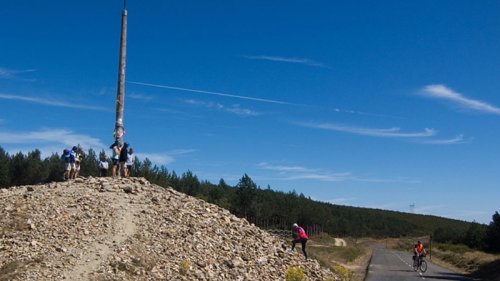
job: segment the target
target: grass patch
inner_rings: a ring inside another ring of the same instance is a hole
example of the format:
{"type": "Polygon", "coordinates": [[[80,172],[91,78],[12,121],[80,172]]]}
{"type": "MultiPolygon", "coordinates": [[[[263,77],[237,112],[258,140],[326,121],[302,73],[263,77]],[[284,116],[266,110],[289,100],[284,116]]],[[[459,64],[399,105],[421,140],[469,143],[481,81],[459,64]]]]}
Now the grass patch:
{"type": "Polygon", "coordinates": [[[321,244],[323,245],[311,245],[308,249],[315,257],[322,256],[327,256],[331,259],[334,259],[341,263],[351,263],[360,257],[367,253],[367,249],[360,245],[355,245],[349,244],[345,247],[341,246],[336,246],[333,244],[327,245],[321,244]]]}
{"type": "Polygon", "coordinates": [[[300,281],[305,280],[306,277],[302,269],[303,268],[297,267],[299,268],[291,267],[286,271],[285,278],[286,281],[300,281]]]}
{"type": "Polygon", "coordinates": [[[362,256],[365,252],[361,247],[355,246],[353,247],[337,247],[342,258],[348,263],[354,262],[358,257],[362,256]]]}
{"type": "Polygon", "coordinates": [[[370,252],[369,243],[362,242],[361,240],[347,238],[343,239],[347,242],[347,246],[335,246],[335,238],[332,237],[326,234],[320,234],[322,235],[312,237],[308,245],[307,250],[311,257],[317,260],[322,266],[326,267],[342,276],[343,280],[363,280],[367,261],[368,261],[370,252]]]}
{"type": "Polygon", "coordinates": [[[355,274],[351,271],[340,265],[339,265],[335,267],[335,270],[339,276],[342,281],[349,281],[353,280],[353,275],[355,274]]]}
{"type": "Polygon", "coordinates": [[[434,246],[439,249],[443,251],[452,252],[458,254],[463,254],[467,252],[472,252],[474,251],[467,246],[462,244],[449,244],[439,243],[435,243],[434,246]]]}
{"type": "Polygon", "coordinates": [[[461,245],[445,245],[444,247],[441,245],[433,249],[433,257],[437,258],[442,261],[453,266],[462,271],[469,273],[473,272],[478,271],[485,266],[489,264],[493,263],[500,258],[500,257],[471,249],[465,246],[461,245]]]}

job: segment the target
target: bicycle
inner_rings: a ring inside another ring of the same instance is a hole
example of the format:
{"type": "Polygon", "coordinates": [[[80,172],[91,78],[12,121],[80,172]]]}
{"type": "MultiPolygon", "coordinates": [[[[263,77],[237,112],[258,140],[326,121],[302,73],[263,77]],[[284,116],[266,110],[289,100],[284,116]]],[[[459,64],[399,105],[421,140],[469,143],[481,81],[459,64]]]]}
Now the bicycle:
{"type": "Polygon", "coordinates": [[[427,268],[427,262],[424,260],[425,254],[422,254],[414,259],[413,266],[414,271],[418,271],[419,269],[422,273],[426,272],[427,268]]]}

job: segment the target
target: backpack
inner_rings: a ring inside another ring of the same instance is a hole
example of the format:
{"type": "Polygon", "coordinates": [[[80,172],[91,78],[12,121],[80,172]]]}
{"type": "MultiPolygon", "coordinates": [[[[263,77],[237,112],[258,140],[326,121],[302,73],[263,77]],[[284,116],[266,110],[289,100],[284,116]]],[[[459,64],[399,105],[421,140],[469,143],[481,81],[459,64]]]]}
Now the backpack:
{"type": "Polygon", "coordinates": [[[70,150],[66,148],[67,149],[64,149],[63,153],[63,157],[66,163],[69,163],[70,161],[70,156],[71,152],[70,154],[71,151],[70,150]]]}
{"type": "Polygon", "coordinates": [[[69,155],[68,159],[69,157],[69,162],[72,163],[76,162],[75,161],[76,153],[74,151],[70,151],[69,155]]]}

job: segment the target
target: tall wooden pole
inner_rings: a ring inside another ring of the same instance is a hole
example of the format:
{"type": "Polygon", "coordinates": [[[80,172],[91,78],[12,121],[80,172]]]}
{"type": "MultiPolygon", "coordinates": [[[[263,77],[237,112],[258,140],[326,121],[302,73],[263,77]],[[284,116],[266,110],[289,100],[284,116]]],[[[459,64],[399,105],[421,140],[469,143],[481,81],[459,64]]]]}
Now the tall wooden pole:
{"type": "Polygon", "coordinates": [[[121,24],[120,48],[119,53],[118,80],[117,92],[116,105],[116,117],[114,134],[115,140],[121,144],[123,141],[123,136],[125,132],[123,119],[124,115],[124,107],[125,85],[126,52],[127,26],[127,15],[126,4],[125,0],[123,8],[121,24]]]}

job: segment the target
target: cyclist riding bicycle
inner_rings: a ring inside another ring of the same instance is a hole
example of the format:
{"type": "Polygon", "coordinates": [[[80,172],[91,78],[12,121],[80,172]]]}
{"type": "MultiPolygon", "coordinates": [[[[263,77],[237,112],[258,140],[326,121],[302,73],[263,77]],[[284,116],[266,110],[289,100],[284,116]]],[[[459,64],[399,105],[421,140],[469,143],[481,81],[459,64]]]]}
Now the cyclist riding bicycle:
{"type": "Polygon", "coordinates": [[[421,242],[422,241],[418,241],[416,245],[415,243],[414,250],[414,254],[413,258],[414,260],[418,258],[424,257],[426,254],[425,248],[421,242]]]}

